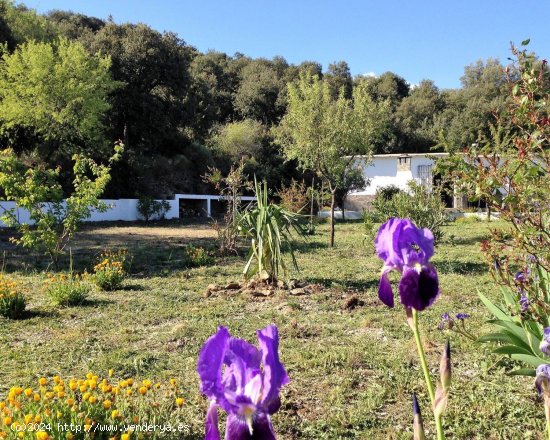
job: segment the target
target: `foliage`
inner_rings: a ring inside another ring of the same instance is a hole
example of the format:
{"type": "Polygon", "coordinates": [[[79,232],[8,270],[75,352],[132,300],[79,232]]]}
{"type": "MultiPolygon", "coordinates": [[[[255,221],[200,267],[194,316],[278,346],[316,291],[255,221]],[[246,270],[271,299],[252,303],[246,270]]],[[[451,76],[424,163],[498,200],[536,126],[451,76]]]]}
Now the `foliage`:
{"type": "MultiPolygon", "coordinates": [[[[485,201],[490,210],[498,212],[511,228],[505,230],[493,229],[491,238],[483,243],[483,251],[487,258],[496,281],[504,287],[503,293],[507,304],[520,301],[526,310],[499,316],[497,323],[513,321],[507,332],[524,332],[515,336],[523,339],[525,332],[533,334],[528,338],[539,337],[541,329],[550,325],[548,272],[550,265],[550,181],[549,177],[550,159],[550,130],[548,104],[550,100],[550,89],[549,72],[545,61],[541,62],[525,49],[518,49],[512,46],[512,51],[516,58],[516,65],[508,71],[510,88],[510,105],[491,132],[491,136],[465,151],[464,155],[451,157],[444,165],[450,170],[457,185],[470,198],[485,201]]],[[[519,347],[521,340],[512,339],[512,345],[519,347]]],[[[499,311],[485,302],[493,314],[499,311]]],[[[518,351],[516,359],[527,362],[527,358],[522,359],[518,351]]]]}
{"type": "Polygon", "coordinates": [[[102,290],[111,291],[120,289],[126,276],[126,265],[128,261],[128,254],[126,250],[121,250],[117,251],[106,251],[101,254],[99,263],[94,266],[93,282],[102,290]]]}
{"type": "Polygon", "coordinates": [[[251,187],[249,182],[248,182],[244,173],[244,162],[242,159],[237,166],[232,166],[228,174],[224,177],[219,169],[215,168],[210,168],[208,173],[203,177],[204,180],[214,185],[219,192],[220,196],[227,202],[227,208],[225,212],[222,225],[214,219],[213,228],[217,231],[219,252],[223,255],[236,251],[238,233],[236,226],[237,214],[242,203],[241,198],[243,191],[251,187]]]}
{"type": "Polygon", "coordinates": [[[215,262],[214,258],[207,250],[202,247],[196,247],[192,245],[188,245],[185,247],[184,260],[184,265],[187,267],[193,267],[210,266],[215,262]]]}
{"type": "Polygon", "coordinates": [[[50,379],[41,376],[34,386],[26,388],[15,386],[9,389],[6,400],[0,402],[3,414],[0,420],[0,437],[8,439],[69,440],[82,440],[91,436],[102,438],[106,435],[126,440],[135,437],[131,432],[139,429],[136,425],[161,424],[170,425],[173,432],[154,430],[151,435],[151,439],[181,437],[186,425],[178,416],[185,401],[175,379],[165,382],[154,383],[149,378],[140,382],[131,377],[114,381],[112,370],[107,377],[101,377],[89,371],[85,377],[77,379],[64,379],[57,375],[50,379]]]}
{"type": "Polygon", "coordinates": [[[50,274],[45,281],[45,289],[53,304],[57,306],[67,307],[80,305],[86,301],[90,288],[86,279],[85,275],[81,275],[70,272],[69,274],[50,274]]]}
{"type": "Polygon", "coordinates": [[[277,193],[280,199],[280,203],[281,207],[291,212],[302,214],[308,213],[311,202],[311,200],[309,188],[306,187],[304,182],[299,182],[295,180],[292,180],[290,186],[283,186],[277,193]]]}
{"type": "Polygon", "coordinates": [[[61,39],[54,44],[31,41],[21,45],[11,54],[5,52],[0,63],[0,133],[6,141],[23,149],[36,148],[42,157],[47,158],[52,164],[68,159],[73,154],[85,151],[91,156],[92,152],[104,154],[108,145],[103,124],[105,113],[111,108],[107,97],[120,85],[110,77],[110,58],[98,55],[90,56],[81,43],[61,39]],[[27,132],[31,137],[28,145],[18,145],[18,136],[27,132]]]}
{"type": "Polygon", "coordinates": [[[475,63],[465,67],[461,89],[451,90],[441,93],[442,109],[433,116],[433,128],[434,136],[438,137],[440,145],[444,147],[447,151],[456,153],[490,135],[490,126],[494,121],[495,115],[503,115],[510,101],[507,73],[512,78],[516,76],[515,68],[504,68],[498,60],[489,58],[486,62],[479,60],[475,63]]]}
{"type": "Polygon", "coordinates": [[[298,83],[288,85],[289,107],[277,133],[287,158],[297,160],[300,168],[313,170],[327,181],[332,195],[331,208],[331,218],[332,232],[330,241],[331,247],[334,243],[334,210],[337,190],[342,187],[345,177],[357,154],[364,154],[367,163],[372,152],[373,142],[383,134],[389,122],[389,106],[387,102],[376,103],[370,97],[365,86],[360,85],[353,90],[353,99],[346,99],[342,93],[336,100],[332,98],[328,82],[324,82],[318,78],[301,74],[298,83]]]}
{"type": "Polygon", "coordinates": [[[17,282],[4,277],[4,275],[0,275],[0,316],[12,319],[17,319],[21,317],[25,310],[26,306],[26,299],[21,291],[21,287],[17,282]]]}
{"type": "Polygon", "coordinates": [[[420,228],[429,228],[433,233],[437,243],[440,241],[443,235],[442,226],[450,221],[451,217],[447,214],[445,206],[441,199],[441,193],[440,189],[436,187],[428,188],[413,181],[408,183],[408,191],[403,191],[394,186],[382,188],[377,191],[371,207],[376,217],[376,221],[383,222],[392,217],[409,218],[420,228]]]}
{"type": "Polygon", "coordinates": [[[342,181],[339,187],[336,192],[336,205],[340,208],[342,212],[342,217],[345,221],[345,204],[349,193],[355,190],[362,189],[367,185],[368,181],[366,181],[363,174],[363,170],[359,167],[354,168],[350,167],[345,173],[342,181]]]}
{"type": "Polygon", "coordinates": [[[286,210],[280,206],[268,202],[268,190],[265,181],[261,186],[256,180],[255,185],[256,204],[239,213],[236,221],[237,229],[241,235],[251,240],[246,264],[243,272],[246,279],[256,276],[268,282],[276,282],[281,272],[286,276],[287,268],[283,256],[283,247],[287,246],[289,250],[293,267],[298,271],[298,267],[292,247],[292,232],[303,238],[306,234],[306,229],[303,224],[303,219],[300,215],[286,210]]]}
{"type": "Polygon", "coordinates": [[[166,213],[170,208],[170,203],[165,200],[156,200],[149,196],[142,196],[138,201],[137,208],[140,215],[146,222],[152,219],[164,219],[166,213]]]}
{"type": "Polygon", "coordinates": [[[539,266],[537,275],[538,280],[532,288],[539,300],[531,302],[525,295],[521,287],[516,290],[501,286],[502,304],[496,305],[480,292],[478,294],[484,304],[493,316],[492,324],[498,328],[496,332],[481,336],[478,340],[482,342],[496,342],[500,344],[493,352],[500,355],[505,355],[516,361],[527,364],[529,368],[520,368],[515,370],[510,374],[535,376],[535,367],[548,362],[548,357],[543,354],[539,347],[544,338],[543,333],[544,327],[548,325],[548,315],[546,310],[550,301],[548,294],[550,290],[550,274],[539,266]]]}
{"type": "Polygon", "coordinates": [[[285,106],[284,83],[280,77],[276,69],[264,60],[260,59],[248,63],[241,71],[241,81],[238,89],[235,95],[234,102],[235,108],[242,117],[261,121],[266,125],[276,123],[284,113],[285,106]]]}
{"type": "Polygon", "coordinates": [[[43,16],[38,14],[35,10],[27,8],[24,4],[20,3],[16,5],[14,1],[10,0],[0,0],[0,11],[8,31],[8,38],[5,39],[8,44],[8,49],[13,50],[16,45],[31,41],[45,42],[54,40],[58,35],[58,30],[56,25],[43,16]]]}
{"type": "Polygon", "coordinates": [[[233,162],[237,162],[246,157],[253,157],[257,156],[258,151],[261,146],[263,137],[263,131],[262,124],[254,120],[246,119],[242,121],[229,123],[221,127],[213,137],[211,141],[218,149],[230,158],[233,162]]]}
{"type": "Polygon", "coordinates": [[[110,179],[111,164],[118,159],[123,149],[122,144],[115,144],[115,152],[108,165],[98,164],[89,158],[79,154],[73,155],[73,192],[65,199],[59,182],[60,168],[48,169],[42,165],[29,167],[11,150],[3,150],[0,154],[0,185],[7,199],[15,202],[16,207],[5,210],[0,218],[5,224],[18,230],[22,236],[11,239],[17,244],[46,252],[51,258],[53,263],[57,265],[59,258],[78,229],[81,222],[90,216],[92,210],[105,211],[108,207],[99,199],[110,179]],[[18,208],[28,210],[31,224],[19,221],[18,208]]]}

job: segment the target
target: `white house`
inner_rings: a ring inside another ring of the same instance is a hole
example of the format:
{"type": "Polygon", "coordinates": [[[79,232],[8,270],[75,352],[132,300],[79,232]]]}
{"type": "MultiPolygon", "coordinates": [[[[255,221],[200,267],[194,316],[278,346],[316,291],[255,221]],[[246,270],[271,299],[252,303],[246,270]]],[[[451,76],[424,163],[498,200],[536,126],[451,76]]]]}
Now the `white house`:
{"type": "MultiPolygon", "coordinates": [[[[365,179],[369,184],[364,188],[350,193],[346,201],[346,210],[361,211],[367,208],[372,201],[378,189],[386,186],[393,185],[405,190],[409,181],[413,180],[422,185],[431,186],[434,180],[433,168],[437,158],[446,157],[448,153],[412,153],[410,154],[378,154],[373,156],[371,163],[367,164],[362,156],[357,158],[357,165],[362,168],[365,179]]],[[[462,208],[463,197],[456,197],[448,203],[449,207],[462,208]]]]}

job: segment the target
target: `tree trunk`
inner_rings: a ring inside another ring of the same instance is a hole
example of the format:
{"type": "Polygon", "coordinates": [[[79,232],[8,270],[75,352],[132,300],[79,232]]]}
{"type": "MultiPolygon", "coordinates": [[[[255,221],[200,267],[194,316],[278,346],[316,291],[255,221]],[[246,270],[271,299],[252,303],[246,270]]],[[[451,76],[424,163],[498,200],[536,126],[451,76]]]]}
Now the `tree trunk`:
{"type": "Polygon", "coordinates": [[[315,196],[314,189],[314,184],[315,180],[313,177],[311,187],[311,192],[310,211],[310,217],[309,234],[313,235],[313,226],[314,206],[314,194],[315,196]]]}
{"type": "Polygon", "coordinates": [[[334,188],[335,189],[331,189],[331,208],[330,235],[330,247],[334,247],[335,229],[335,220],[334,215],[336,199],[336,189],[334,188]]]}
{"type": "Polygon", "coordinates": [[[342,213],[342,220],[345,221],[345,198],[343,198],[342,201],[341,211],[342,213]]]}

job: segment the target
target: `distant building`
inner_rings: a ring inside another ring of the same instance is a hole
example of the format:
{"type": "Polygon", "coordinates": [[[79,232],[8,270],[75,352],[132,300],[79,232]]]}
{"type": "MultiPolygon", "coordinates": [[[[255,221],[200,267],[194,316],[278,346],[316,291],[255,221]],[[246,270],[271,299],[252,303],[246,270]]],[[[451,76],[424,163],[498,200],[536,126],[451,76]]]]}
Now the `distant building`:
{"type": "MultiPolygon", "coordinates": [[[[357,159],[357,164],[362,168],[364,177],[370,183],[364,188],[350,193],[346,201],[345,209],[352,211],[361,211],[368,208],[376,193],[377,189],[394,185],[406,191],[408,182],[412,180],[422,185],[431,187],[437,177],[433,171],[436,158],[447,157],[449,153],[415,153],[413,154],[378,154],[373,156],[371,163],[367,165],[361,155],[357,159]]],[[[468,206],[465,198],[461,196],[451,197],[444,201],[448,207],[462,209],[468,206]]]]}

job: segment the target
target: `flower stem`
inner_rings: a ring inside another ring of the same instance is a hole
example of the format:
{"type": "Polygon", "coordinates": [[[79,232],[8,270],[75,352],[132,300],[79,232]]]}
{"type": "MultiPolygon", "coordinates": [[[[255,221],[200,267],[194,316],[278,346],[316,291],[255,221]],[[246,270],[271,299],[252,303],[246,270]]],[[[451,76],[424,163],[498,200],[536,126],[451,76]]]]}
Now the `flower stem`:
{"type": "Polygon", "coordinates": [[[550,440],[550,397],[549,397],[545,395],[544,398],[544,407],[545,411],[546,425],[547,439],[549,439],[550,440]]]}
{"type": "MultiPolygon", "coordinates": [[[[418,326],[418,312],[414,309],[412,309],[412,320],[413,322],[412,329],[418,352],[421,365],[423,372],[433,410],[435,399],[435,393],[433,384],[430,375],[422,343],[420,337],[418,326]]],[[[434,413],[437,435],[437,440],[443,440],[444,438],[441,416],[434,413]]]]}

